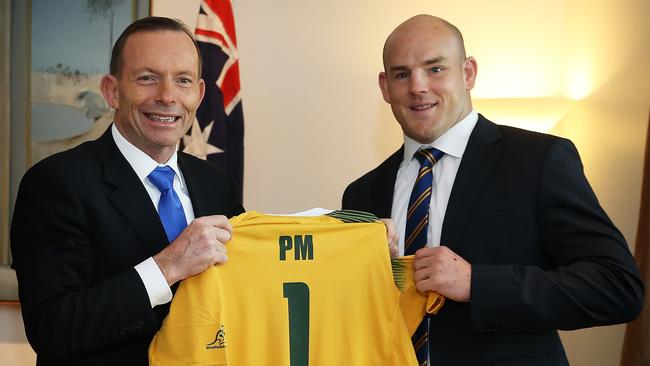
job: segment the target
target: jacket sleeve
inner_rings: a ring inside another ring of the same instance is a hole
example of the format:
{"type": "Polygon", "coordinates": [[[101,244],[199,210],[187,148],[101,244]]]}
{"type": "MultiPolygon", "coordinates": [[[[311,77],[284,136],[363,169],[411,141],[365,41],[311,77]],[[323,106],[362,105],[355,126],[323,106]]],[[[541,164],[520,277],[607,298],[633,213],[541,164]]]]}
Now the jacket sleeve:
{"type": "MultiPolygon", "coordinates": [[[[558,139],[549,146],[543,163],[536,204],[539,239],[542,254],[548,259],[549,266],[527,265],[473,265],[470,303],[473,332],[500,331],[529,332],[559,329],[565,330],[627,322],[636,318],[640,311],[643,299],[643,287],[635,262],[623,237],[600,206],[583,172],[583,168],[575,146],[568,140],[558,139]]],[[[524,245],[531,243],[514,243],[524,245]]]]}
{"type": "MultiPolygon", "coordinates": [[[[19,283],[19,294],[27,336],[31,345],[41,358],[59,361],[90,354],[152,335],[159,326],[139,275],[131,266],[111,267],[112,263],[99,257],[94,244],[96,238],[91,234],[87,204],[80,197],[81,184],[77,184],[71,179],[84,180],[78,176],[66,176],[50,166],[41,164],[30,170],[22,180],[15,207],[11,231],[11,244],[13,260],[19,283]],[[108,276],[97,274],[106,271],[113,273],[108,276]]],[[[115,228],[116,223],[105,222],[101,224],[115,228]]]]}

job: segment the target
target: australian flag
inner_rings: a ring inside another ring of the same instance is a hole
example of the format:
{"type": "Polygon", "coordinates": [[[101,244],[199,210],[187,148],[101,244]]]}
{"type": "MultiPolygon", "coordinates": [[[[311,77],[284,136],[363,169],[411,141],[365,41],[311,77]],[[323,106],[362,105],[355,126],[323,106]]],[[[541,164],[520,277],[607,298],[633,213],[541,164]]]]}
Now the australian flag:
{"type": "Polygon", "coordinates": [[[208,160],[222,167],[232,178],[237,188],[240,202],[242,198],[244,153],[243,142],[244,129],[239,74],[238,54],[231,0],[202,0],[196,27],[195,34],[203,60],[202,75],[206,85],[205,96],[197,112],[197,118],[189,135],[183,137],[184,151],[208,160]]]}

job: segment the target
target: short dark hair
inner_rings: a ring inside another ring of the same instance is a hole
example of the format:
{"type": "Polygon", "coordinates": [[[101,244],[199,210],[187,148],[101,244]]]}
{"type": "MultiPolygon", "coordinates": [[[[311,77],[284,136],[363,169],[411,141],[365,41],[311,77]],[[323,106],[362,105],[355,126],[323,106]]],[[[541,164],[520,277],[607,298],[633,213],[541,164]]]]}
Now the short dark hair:
{"type": "Polygon", "coordinates": [[[202,61],[200,49],[191,31],[179,20],[163,17],[150,16],[137,20],[128,26],[122,33],[113,46],[110,63],[110,74],[118,76],[122,69],[123,64],[122,55],[126,42],[131,35],[142,32],[171,31],[184,32],[190,38],[196,49],[198,58],[198,77],[201,78],[202,68],[202,61]]]}

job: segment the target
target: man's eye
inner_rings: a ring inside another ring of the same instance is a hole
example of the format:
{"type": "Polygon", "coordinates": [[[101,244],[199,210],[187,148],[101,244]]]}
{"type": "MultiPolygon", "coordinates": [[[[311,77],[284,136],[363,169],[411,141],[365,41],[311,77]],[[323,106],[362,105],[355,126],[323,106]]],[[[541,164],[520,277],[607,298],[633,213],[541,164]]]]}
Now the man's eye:
{"type": "Polygon", "coordinates": [[[443,69],[444,68],[440,67],[435,66],[437,67],[432,67],[431,70],[433,73],[437,73],[443,71],[443,69]]]}
{"type": "Polygon", "coordinates": [[[141,75],[143,76],[139,76],[138,79],[140,81],[153,81],[154,79],[153,75],[141,75]]]}
{"type": "Polygon", "coordinates": [[[192,80],[188,78],[180,78],[179,81],[181,84],[191,84],[192,82],[192,80]]]}
{"type": "Polygon", "coordinates": [[[395,78],[398,79],[403,79],[407,77],[408,76],[406,72],[402,72],[395,74],[395,78]]]}

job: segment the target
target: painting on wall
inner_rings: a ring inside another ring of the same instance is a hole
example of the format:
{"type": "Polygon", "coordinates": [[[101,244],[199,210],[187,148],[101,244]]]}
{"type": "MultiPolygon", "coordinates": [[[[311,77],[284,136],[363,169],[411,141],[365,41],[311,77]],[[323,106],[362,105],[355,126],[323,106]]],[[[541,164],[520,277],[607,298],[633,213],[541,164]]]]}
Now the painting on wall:
{"type": "Polygon", "coordinates": [[[0,46],[4,52],[0,53],[0,70],[8,70],[7,74],[11,74],[10,100],[4,103],[11,105],[11,113],[0,114],[0,144],[3,140],[0,159],[6,164],[0,165],[0,269],[0,301],[17,301],[17,286],[14,271],[10,269],[9,230],[10,218],[18,184],[27,168],[46,157],[100,136],[112,122],[112,112],[101,95],[99,88],[101,77],[108,72],[111,49],[118,36],[133,20],[149,15],[150,0],[0,0],[2,5],[0,20],[3,31],[0,46]],[[16,45],[9,52],[9,44],[16,45]]]}
{"type": "Polygon", "coordinates": [[[112,113],[99,91],[100,80],[107,71],[112,46],[119,35],[135,18],[136,7],[133,1],[125,0],[66,0],[53,2],[49,0],[32,0],[31,35],[31,160],[32,164],[54,153],[71,148],[85,141],[99,137],[112,122],[112,113]]]}

